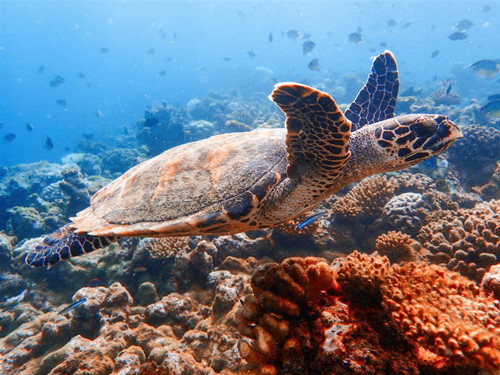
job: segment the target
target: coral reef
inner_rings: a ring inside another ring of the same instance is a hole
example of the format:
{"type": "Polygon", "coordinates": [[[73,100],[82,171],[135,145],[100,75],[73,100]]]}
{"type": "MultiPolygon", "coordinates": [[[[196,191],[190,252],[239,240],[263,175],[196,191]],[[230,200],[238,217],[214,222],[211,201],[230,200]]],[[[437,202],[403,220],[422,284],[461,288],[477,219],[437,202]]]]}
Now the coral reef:
{"type": "Polygon", "coordinates": [[[361,305],[366,305],[367,301],[381,305],[390,316],[390,323],[401,334],[408,339],[416,342],[424,348],[457,364],[479,368],[492,373],[500,367],[500,310],[493,300],[482,296],[479,286],[456,273],[448,271],[434,265],[407,263],[401,266],[395,265],[391,267],[386,257],[372,257],[354,252],[338,268],[338,280],[343,290],[349,295],[351,300],[361,305]]]}
{"type": "Polygon", "coordinates": [[[419,243],[408,235],[399,231],[390,231],[379,236],[376,240],[374,249],[379,255],[387,257],[391,263],[399,263],[420,260],[421,256],[420,252],[421,248],[419,243]]]}
{"type": "Polygon", "coordinates": [[[409,234],[416,234],[424,222],[427,222],[431,214],[431,207],[423,198],[421,194],[408,192],[398,195],[390,199],[388,203],[384,207],[383,212],[383,216],[389,228],[393,229],[397,228],[409,234]]]}
{"type": "Polygon", "coordinates": [[[477,205],[475,209],[462,209],[455,211],[445,211],[438,220],[432,221],[421,229],[418,235],[419,240],[425,248],[429,249],[430,253],[427,257],[429,262],[442,265],[474,280],[479,282],[490,266],[500,262],[500,201],[493,200],[487,203],[477,205]]]}

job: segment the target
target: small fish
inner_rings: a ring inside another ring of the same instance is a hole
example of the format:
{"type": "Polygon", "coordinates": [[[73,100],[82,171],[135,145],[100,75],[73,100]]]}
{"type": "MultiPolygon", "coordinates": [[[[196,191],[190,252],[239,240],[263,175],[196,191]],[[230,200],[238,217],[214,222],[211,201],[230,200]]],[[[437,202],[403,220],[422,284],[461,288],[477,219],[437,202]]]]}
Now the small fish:
{"type": "Polygon", "coordinates": [[[448,36],[448,39],[454,41],[459,40],[463,40],[467,38],[467,34],[463,31],[456,31],[448,36]]]}
{"type": "Polygon", "coordinates": [[[46,149],[50,151],[51,150],[54,148],[54,145],[50,137],[46,136],[44,140],[43,144],[46,149]]]}
{"type": "Polygon", "coordinates": [[[483,13],[487,13],[491,11],[491,6],[487,4],[483,5],[481,8],[481,12],[483,13]]]}
{"type": "Polygon", "coordinates": [[[393,27],[397,24],[396,20],[393,19],[389,19],[387,22],[387,26],[392,27],[393,27]]]}
{"type": "Polygon", "coordinates": [[[9,133],[7,134],[2,138],[7,142],[11,142],[15,140],[16,136],[17,135],[13,133],[9,133]]]}
{"type": "Polygon", "coordinates": [[[147,270],[147,268],[143,266],[139,266],[135,268],[134,271],[135,272],[143,272],[147,270]]]}
{"type": "Polygon", "coordinates": [[[45,68],[42,64],[38,69],[37,72],[40,74],[44,72],[45,68]]]}
{"type": "Polygon", "coordinates": [[[462,19],[464,20],[461,20],[454,26],[455,30],[460,31],[464,31],[470,28],[474,25],[473,22],[467,19],[462,19]]]}
{"type": "Polygon", "coordinates": [[[231,58],[226,56],[226,57],[223,58],[223,61],[227,62],[231,61],[231,58]]]}
{"type": "Polygon", "coordinates": [[[101,118],[103,115],[101,111],[99,110],[98,109],[95,113],[95,117],[97,118],[101,118]]]}
{"type": "Polygon", "coordinates": [[[499,65],[496,61],[488,59],[484,59],[476,62],[471,65],[472,70],[477,74],[483,76],[490,77],[488,78],[493,78],[495,75],[499,70],[499,65]]]}
{"type": "Polygon", "coordinates": [[[321,211],[311,215],[297,225],[297,229],[302,229],[309,224],[315,221],[326,214],[326,211],[321,211]]]}
{"type": "Polygon", "coordinates": [[[81,79],[85,78],[85,74],[81,72],[80,71],[77,75],[78,78],[81,79]]]}
{"type": "Polygon", "coordinates": [[[30,132],[34,130],[34,127],[32,123],[27,123],[26,126],[26,130],[30,132]]]}
{"type": "Polygon", "coordinates": [[[447,97],[450,93],[452,88],[452,84],[450,83],[446,89],[445,92],[445,93],[447,97]]]}
{"type": "Polygon", "coordinates": [[[103,54],[107,54],[109,51],[109,49],[105,47],[101,47],[103,48],[100,48],[100,53],[103,54]]]}
{"type": "Polygon", "coordinates": [[[124,134],[128,136],[130,135],[130,134],[129,130],[127,126],[123,126],[123,127],[122,129],[124,134]]]}
{"type": "Polygon", "coordinates": [[[88,300],[85,298],[83,298],[79,300],[75,302],[74,302],[65,308],[61,310],[58,314],[59,315],[63,315],[63,314],[72,310],[85,303],[88,300]]]}
{"type": "Polygon", "coordinates": [[[486,117],[491,118],[499,118],[500,116],[500,100],[492,100],[482,107],[481,106],[480,110],[486,117]]]}
{"type": "Polygon", "coordinates": [[[287,37],[293,40],[297,40],[301,38],[302,36],[302,34],[298,31],[294,29],[293,29],[291,30],[290,30],[286,33],[287,37]]]}
{"type": "Polygon", "coordinates": [[[431,56],[429,57],[433,58],[437,57],[439,55],[440,51],[438,50],[434,50],[431,54],[431,56]]]}
{"type": "Polygon", "coordinates": [[[154,54],[156,52],[154,48],[149,48],[147,52],[147,54],[154,54]]]}
{"type": "Polygon", "coordinates": [[[95,287],[99,285],[100,284],[100,280],[98,278],[94,278],[94,279],[89,280],[87,284],[88,286],[95,287]]]}
{"type": "Polygon", "coordinates": [[[410,21],[406,22],[403,26],[403,28],[407,28],[411,26],[412,25],[412,21],[410,21]]]}
{"type": "Polygon", "coordinates": [[[64,79],[60,75],[56,75],[50,82],[50,87],[57,87],[64,83],[64,79]]]}
{"type": "Polygon", "coordinates": [[[158,75],[161,76],[165,76],[167,74],[165,70],[163,70],[159,72],[158,75]]]}
{"type": "Polygon", "coordinates": [[[268,42],[271,43],[272,43],[273,39],[273,37],[272,33],[269,33],[268,38],[268,42]]]}
{"type": "Polygon", "coordinates": [[[256,54],[251,50],[247,52],[247,55],[252,59],[256,57],[256,54]]]}
{"type": "Polygon", "coordinates": [[[314,59],[308,64],[308,68],[312,71],[319,71],[321,68],[321,64],[319,59],[314,59]]]}
{"type": "Polygon", "coordinates": [[[308,54],[313,50],[316,44],[312,41],[305,41],[303,44],[303,52],[304,56],[308,54]]]}
{"type": "Polygon", "coordinates": [[[357,45],[358,45],[364,42],[362,34],[359,32],[355,32],[348,35],[348,40],[353,43],[357,45]]]}
{"type": "Polygon", "coordinates": [[[380,47],[387,47],[387,42],[383,41],[381,42],[380,43],[380,47]]]}
{"type": "Polygon", "coordinates": [[[64,99],[60,99],[56,101],[57,104],[63,107],[66,107],[67,103],[64,99]]]}
{"type": "Polygon", "coordinates": [[[82,137],[87,140],[91,140],[94,139],[94,134],[92,133],[86,133],[82,134],[82,137]]]}
{"type": "Polygon", "coordinates": [[[417,96],[421,94],[422,90],[423,89],[416,89],[412,86],[410,87],[400,94],[402,96],[417,96]]]}

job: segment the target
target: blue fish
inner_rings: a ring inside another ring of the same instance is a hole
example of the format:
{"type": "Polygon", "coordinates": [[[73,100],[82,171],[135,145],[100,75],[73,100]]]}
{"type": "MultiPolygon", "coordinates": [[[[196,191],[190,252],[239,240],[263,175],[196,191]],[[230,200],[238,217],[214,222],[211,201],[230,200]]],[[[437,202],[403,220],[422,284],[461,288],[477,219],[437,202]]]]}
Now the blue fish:
{"type": "Polygon", "coordinates": [[[75,302],[63,309],[57,314],[60,315],[72,310],[86,302],[88,300],[85,298],[83,298],[75,302]]]}
{"type": "Polygon", "coordinates": [[[313,222],[321,217],[326,214],[326,211],[320,211],[320,212],[313,214],[308,217],[300,223],[297,225],[297,229],[302,229],[309,224],[313,222]]]}

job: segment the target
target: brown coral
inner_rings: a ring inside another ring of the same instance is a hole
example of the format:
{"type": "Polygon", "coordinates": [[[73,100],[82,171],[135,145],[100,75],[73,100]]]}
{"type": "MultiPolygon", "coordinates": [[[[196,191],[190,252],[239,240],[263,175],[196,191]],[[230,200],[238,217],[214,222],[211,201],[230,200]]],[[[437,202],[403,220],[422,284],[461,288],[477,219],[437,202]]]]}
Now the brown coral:
{"type": "Polygon", "coordinates": [[[418,251],[420,246],[418,242],[414,240],[407,234],[397,231],[390,231],[379,236],[375,243],[375,251],[382,256],[387,256],[391,263],[397,263],[417,260],[419,257],[418,251]]]}
{"type": "Polygon", "coordinates": [[[385,205],[392,197],[397,186],[397,181],[392,177],[389,178],[385,175],[376,175],[362,180],[357,184],[343,197],[335,202],[333,208],[335,212],[347,219],[352,220],[362,215],[362,221],[369,221],[379,217],[385,205]]]}
{"type": "Polygon", "coordinates": [[[183,250],[188,251],[190,250],[189,243],[189,237],[167,237],[163,238],[153,238],[145,240],[144,246],[150,253],[151,257],[160,259],[165,258],[169,258],[173,256],[179,252],[183,250]]]}
{"type": "Polygon", "coordinates": [[[395,265],[391,267],[386,257],[372,257],[355,252],[341,264],[338,273],[338,280],[351,299],[363,304],[366,300],[379,301],[384,309],[390,314],[392,325],[402,334],[410,340],[414,340],[424,348],[458,363],[496,372],[500,365],[500,311],[493,300],[482,296],[477,285],[456,273],[448,271],[434,265],[407,263],[401,266],[395,265]]]}
{"type": "Polygon", "coordinates": [[[417,374],[417,369],[413,351],[405,352],[389,343],[380,344],[381,339],[376,331],[365,323],[350,314],[348,304],[338,295],[339,289],[335,281],[335,274],[325,262],[310,257],[305,259],[299,258],[290,258],[279,264],[269,264],[259,269],[252,278],[253,296],[248,295],[237,315],[240,332],[247,337],[238,343],[240,354],[251,366],[245,373],[250,374],[362,374],[391,372],[401,374],[417,374]]]}
{"type": "Polygon", "coordinates": [[[443,212],[440,219],[429,223],[420,230],[418,237],[423,246],[429,249],[430,253],[427,258],[431,263],[440,264],[478,282],[491,265],[500,263],[500,200],[478,205],[473,209],[465,209],[443,212]]]}

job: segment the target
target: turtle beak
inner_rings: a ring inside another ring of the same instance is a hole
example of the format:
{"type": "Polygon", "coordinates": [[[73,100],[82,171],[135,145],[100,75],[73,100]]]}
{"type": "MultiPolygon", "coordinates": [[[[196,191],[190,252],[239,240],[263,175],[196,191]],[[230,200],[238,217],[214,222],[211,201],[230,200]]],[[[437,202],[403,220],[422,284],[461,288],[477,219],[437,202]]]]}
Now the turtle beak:
{"type": "Polygon", "coordinates": [[[434,116],[434,120],[438,127],[434,135],[429,138],[424,144],[422,148],[424,150],[430,150],[434,155],[445,150],[457,139],[463,137],[463,135],[459,127],[445,116],[439,115],[434,116]]]}

